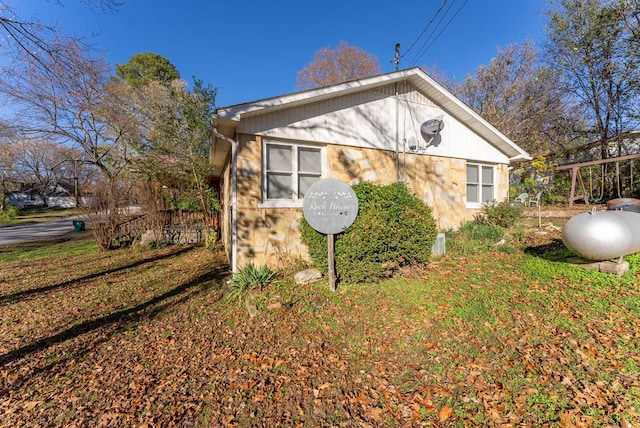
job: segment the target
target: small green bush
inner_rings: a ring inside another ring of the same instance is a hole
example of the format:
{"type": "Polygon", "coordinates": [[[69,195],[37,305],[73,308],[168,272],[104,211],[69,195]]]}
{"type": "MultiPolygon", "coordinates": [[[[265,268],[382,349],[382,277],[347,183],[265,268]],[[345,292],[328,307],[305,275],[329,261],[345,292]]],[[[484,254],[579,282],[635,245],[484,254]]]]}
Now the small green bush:
{"type": "Polygon", "coordinates": [[[18,216],[19,212],[19,208],[15,206],[10,205],[6,205],[2,211],[0,213],[0,221],[9,221],[14,219],[18,216]]]}
{"type": "Polygon", "coordinates": [[[507,200],[499,203],[495,201],[483,204],[480,212],[475,215],[474,220],[479,223],[506,228],[513,226],[516,222],[522,218],[523,212],[522,206],[512,204],[507,200]]]}
{"type": "Polygon", "coordinates": [[[242,298],[250,291],[256,289],[261,289],[265,286],[274,282],[276,278],[276,273],[270,269],[268,265],[265,264],[258,268],[252,261],[238,270],[237,274],[234,274],[230,285],[230,291],[225,298],[230,301],[237,301],[242,302],[242,298]]]}
{"type": "Polygon", "coordinates": [[[154,240],[149,242],[148,245],[149,249],[160,249],[168,247],[171,245],[171,242],[167,240],[163,239],[157,239],[159,240],[154,240]]]}
{"type": "MultiPolygon", "coordinates": [[[[425,264],[429,261],[433,244],[437,233],[436,224],[429,207],[409,191],[404,183],[396,183],[385,186],[377,186],[371,183],[363,182],[352,187],[358,198],[359,212],[353,224],[342,233],[335,236],[335,251],[336,273],[341,281],[352,284],[371,282],[390,277],[401,267],[413,264],[425,264]]],[[[327,272],[327,241],[326,236],[315,231],[303,217],[302,224],[302,242],[307,246],[311,258],[318,269],[327,272]]]]}

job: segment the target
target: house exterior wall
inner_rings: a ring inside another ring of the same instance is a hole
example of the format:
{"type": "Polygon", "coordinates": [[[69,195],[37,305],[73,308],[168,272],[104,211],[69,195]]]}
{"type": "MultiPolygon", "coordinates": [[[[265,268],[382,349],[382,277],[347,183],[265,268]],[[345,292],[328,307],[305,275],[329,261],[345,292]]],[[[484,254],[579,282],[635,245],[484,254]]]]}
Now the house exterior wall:
{"type": "MultiPolygon", "coordinates": [[[[308,259],[307,248],[300,242],[300,221],[302,217],[302,208],[274,208],[261,206],[262,198],[261,190],[262,170],[262,136],[244,136],[238,144],[237,157],[237,214],[237,266],[241,267],[250,262],[260,265],[266,263],[274,267],[282,267],[295,258],[308,259]]],[[[406,182],[410,190],[431,207],[439,229],[455,228],[463,221],[471,219],[476,210],[466,208],[466,163],[464,159],[450,158],[420,154],[399,155],[400,170],[400,179],[406,182]]],[[[325,178],[335,178],[352,185],[365,181],[380,185],[393,183],[396,179],[395,151],[351,147],[333,144],[327,144],[328,171],[325,178]]],[[[497,164],[495,183],[497,199],[502,200],[508,196],[508,173],[506,164],[497,164]]],[[[228,203],[229,175],[225,172],[223,198],[228,203]]],[[[223,228],[231,222],[223,220],[223,228]]],[[[225,208],[225,215],[230,215],[229,210],[225,208]]]]}
{"type": "Polygon", "coordinates": [[[392,85],[371,90],[341,96],[310,104],[249,117],[241,121],[237,133],[259,136],[319,143],[337,143],[343,146],[370,148],[395,152],[397,143],[399,151],[403,150],[403,142],[414,138],[419,144],[420,152],[435,156],[465,159],[472,159],[476,161],[509,164],[509,158],[443,109],[437,106],[429,99],[410,85],[403,83],[397,85],[398,97],[395,96],[396,86],[392,85]],[[444,127],[437,140],[427,147],[427,143],[419,132],[423,122],[440,116],[444,117],[444,127]]]}
{"type": "Polygon", "coordinates": [[[230,159],[228,159],[226,163],[226,167],[221,177],[220,200],[222,210],[220,217],[221,240],[225,249],[228,260],[232,261],[232,230],[233,212],[234,208],[232,198],[231,165],[230,159]]]}
{"type": "Polygon", "coordinates": [[[508,166],[512,160],[530,159],[529,155],[419,69],[415,68],[303,92],[217,109],[212,116],[212,161],[221,180],[222,236],[234,271],[250,262],[279,266],[298,257],[307,258],[307,250],[300,242],[300,222],[302,215],[302,203],[297,192],[318,178],[335,178],[352,185],[362,181],[387,184],[400,180],[406,182],[410,190],[429,205],[440,229],[455,228],[481,208],[480,200],[505,200],[508,195],[508,166]],[[434,119],[444,125],[437,134],[422,135],[421,126],[434,119]],[[267,143],[271,157],[269,176],[264,178],[262,153],[266,152],[267,143]],[[270,199],[261,193],[271,191],[270,199]],[[319,153],[321,165],[316,169],[319,153]]]}
{"type": "MultiPolygon", "coordinates": [[[[41,207],[45,205],[41,196],[26,193],[14,192],[9,194],[5,201],[6,204],[21,207],[41,207]]],[[[76,204],[74,197],[68,196],[47,196],[47,206],[53,208],[55,207],[60,208],[74,208],[76,204]]]]}
{"type": "Polygon", "coordinates": [[[281,267],[293,259],[298,258],[306,259],[308,255],[306,248],[300,244],[300,220],[302,216],[302,208],[259,208],[262,199],[261,190],[261,176],[262,172],[261,151],[262,138],[258,137],[251,138],[244,136],[238,145],[237,164],[237,210],[236,214],[237,230],[237,266],[241,267],[250,262],[260,265],[266,263],[276,267],[281,267]]]}

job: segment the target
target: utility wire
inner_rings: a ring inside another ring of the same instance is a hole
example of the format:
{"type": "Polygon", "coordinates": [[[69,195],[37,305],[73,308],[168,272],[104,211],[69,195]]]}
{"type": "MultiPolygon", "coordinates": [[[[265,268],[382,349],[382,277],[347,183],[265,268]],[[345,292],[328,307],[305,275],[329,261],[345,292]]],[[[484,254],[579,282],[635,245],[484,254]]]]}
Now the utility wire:
{"type": "Polygon", "coordinates": [[[412,49],[422,37],[424,34],[429,28],[434,21],[438,16],[444,7],[445,7],[449,0],[444,0],[444,1],[433,17],[431,19],[419,35],[410,46],[404,53],[400,55],[400,58],[402,58],[409,53],[412,49]]]}
{"type": "MultiPolygon", "coordinates": [[[[427,44],[432,38],[434,34],[438,29],[447,15],[457,0],[453,0],[453,2],[449,4],[443,15],[441,16],[436,25],[429,34],[427,38],[423,42],[420,48],[420,52],[422,52],[427,44]]],[[[422,54],[416,54],[412,63],[411,62],[412,66],[418,59],[422,54]]]]}
{"type": "MultiPolygon", "coordinates": [[[[438,39],[450,24],[460,12],[464,7],[467,4],[468,0],[465,0],[464,2],[435,37],[425,48],[425,46],[431,36],[435,30],[433,30],[429,37],[423,44],[420,52],[414,59],[411,64],[411,67],[416,65],[419,60],[424,56],[429,49],[438,39]]],[[[443,17],[444,18],[448,12],[453,3],[452,3],[443,17]]],[[[439,26],[442,19],[442,17],[438,24],[439,26]]]]}

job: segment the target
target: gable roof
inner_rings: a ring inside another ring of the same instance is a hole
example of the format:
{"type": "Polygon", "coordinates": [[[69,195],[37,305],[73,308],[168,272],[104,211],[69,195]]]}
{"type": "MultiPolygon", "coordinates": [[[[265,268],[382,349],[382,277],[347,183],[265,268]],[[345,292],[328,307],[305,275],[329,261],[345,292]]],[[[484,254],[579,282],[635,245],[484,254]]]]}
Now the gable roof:
{"type": "Polygon", "coordinates": [[[473,110],[457,98],[419,68],[413,68],[347,82],[339,84],[226,107],[216,109],[212,116],[215,138],[215,133],[221,134],[232,139],[237,123],[241,120],[255,116],[306,105],[333,98],[358,92],[370,90],[399,82],[405,82],[410,84],[444,110],[463,123],[470,129],[506,155],[512,161],[532,159],[530,155],[494,127],[473,110]]]}

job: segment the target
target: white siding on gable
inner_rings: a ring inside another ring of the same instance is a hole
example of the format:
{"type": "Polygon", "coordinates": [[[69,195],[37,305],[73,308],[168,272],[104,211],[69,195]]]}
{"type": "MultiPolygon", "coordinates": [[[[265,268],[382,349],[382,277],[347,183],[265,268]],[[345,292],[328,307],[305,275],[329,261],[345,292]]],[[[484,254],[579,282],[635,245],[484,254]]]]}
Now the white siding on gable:
{"type": "Polygon", "coordinates": [[[395,122],[391,121],[387,112],[393,105],[386,95],[369,91],[360,93],[343,96],[296,108],[283,110],[268,114],[251,117],[243,121],[238,129],[239,133],[253,134],[276,138],[323,143],[335,143],[343,145],[359,147],[363,146],[389,150],[395,142],[395,128],[390,128],[395,122]]]}
{"type": "Polygon", "coordinates": [[[404,150],[405,142],[412,140],[418,142],[418,152],[431,155],[496,163],[509,163],[509,157],[501,152],[452,116],[437,106],[420,92],[406,83],[399,83],[397,87],[399,96],[395,96],[396,86],[392,85],[320,101],[315,103],[246,118],[241,122],[238,132],[288,140],[328,143],[350,146],[395,151],[398,143],[400,152],[404,150]],[[439,136],[429,147],[419,131],[425,121],[443,116],[444,127],[439,136]]]}

